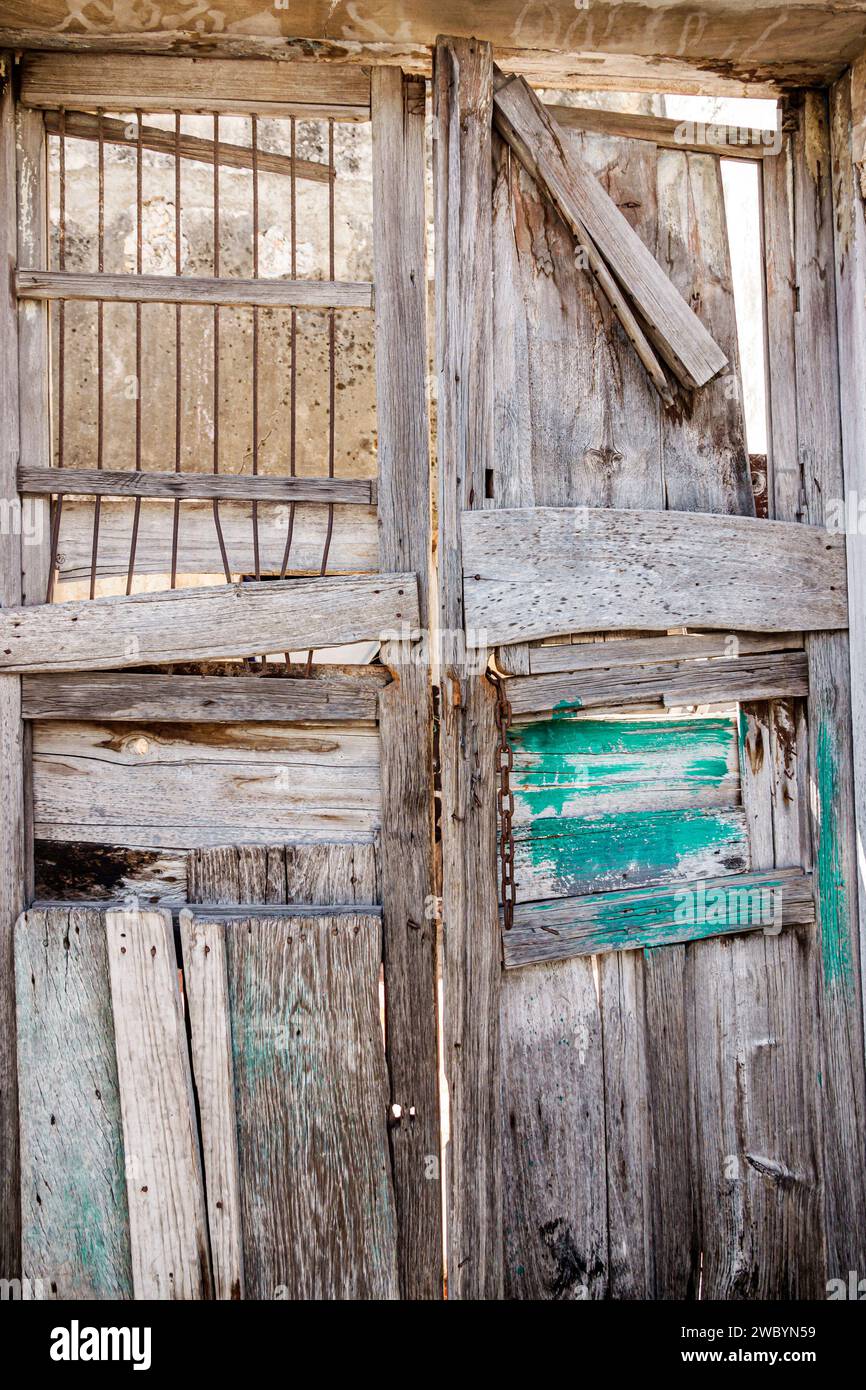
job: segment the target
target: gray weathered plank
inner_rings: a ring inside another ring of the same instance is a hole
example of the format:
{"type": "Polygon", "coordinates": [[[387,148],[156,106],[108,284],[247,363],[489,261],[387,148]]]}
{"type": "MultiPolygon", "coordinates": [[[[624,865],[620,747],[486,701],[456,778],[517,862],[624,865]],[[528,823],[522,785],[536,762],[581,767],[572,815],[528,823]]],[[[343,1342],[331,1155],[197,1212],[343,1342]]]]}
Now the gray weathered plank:
{"type": "Polygon", "coordinates": [[[372,284],[310,280],[249,280],[233,277],[224,279],[186,276],[110,274],[52,271],[23,268],[16,272],[14,280],[17,298],[43,301],[58,300],[78,300],[114,303],[165,303],[243,307],[323,309],[360,309],[373,307],[372,284]]]}
{"type": "Polygon", "coordinates": [[[21,1127],[22,1268],[25,1279],[42,1282],[43,1296],[65,1299],[129,1299],[133,1290],[122,1124],[104,922],[100,911],[61,907],[49,910],[31,910],[20,917],[15,934],[15,973],[17,997],[21,1127]]]}
{"type": "Polygon", "coordinates": [[[676,625],[769,631],[785,628],[830,629],[847,625],[844,541],[821,528],[735,516],[711,516],[697,513],[621,511],[610,508],[536,508],[463,513],[462,519],[465,610],[470,643],[480,646],[555,635],[572,630],[596,631],[629,626],[663,631],[676,625]],[[778,603],[784,593],[784,612],[778,603]]]}
{"type": "Polygon", "coordinates": [[[550,197],[580,242],[584,229],[599,249],[602,256],[652,330],[654,338],[670,367],[689,386],[703,386],[725,366],[726,357],[693,311],[679,295],[652,254],[596,180],[574,156],[565,152],[552,118],[524,80],[516,75],[506,77],[496,70],[494,107],[497,129],[550,197]]]}
{"type": "MultiPolygon", "coordinates": [[[[433,713],[430,665],[423,648],[406,641],[384,644],[380,659],[394,671],[394,681],[380,696],[382,792],[381,862],[384,885],[383,939],[386,1003],[386,1044],[391,1102],[389,1133],[398,1221],[401,1295],[408,1299],[442,1297],[442,1252],[438,1072],[435,885],[433,858],[433,713]]],[[[428,629],[431,532],[430,458],[427,377],[425,155],[425,85],[395,69],[380,68],[371,74],[378,449],[380,557],[384,567],[413,571],[418,575],[420,626],[428,629]]]]}
{"type": "Polygon", "coordinates": [[[315,478],[196,473],[125,471],[20,467],[17,476],[19,492],[29,495],[77,495],[81,496],[256,500],[260,501],[342,503],[369,505],[374,501],[372,481],[359,479],[315,478]]]}
{"type": "Polygon", "coordinates": [[[530,674],[537,675],[558,672],[588,671],[652,663],[749,657],[766,653],[803,649],[802,633],[784,633],[764,635],[747,633],[692,633],[687,635],[665,636],[617,640],[545,644],[532,647],[530,653],[530,674]]]}
{"type": "Polygon", "coordinates": [[[26,676],[22,679],[22,718],[32,720],[64,720],[93,719],[101,721],[225,723],[373,721],[377,718],[377,703],[384,680],[366,673],[378,668],[358,668],[358,678],[340,674],[311,680],[300,677],[226,676],[196,676],[118,673],[72,673],[26,676]]]}
{"type": "Polygon", "coordinates": [[[137,1299],[186,1300],[210,1297],[211,1287],[210,1261],[198,1137],[170,912],[107,911],[104,916],[124,1142],[134,1294],[137,1299]]]}
{"type": "Polygon", "coordinates": [[[681,120],[638,112],[625,112],[582,106],[569,106],[545,103],[546,110],[560,128],[566,131],[580,130],[628,139],[645,141],[660,148],[695,152],[728,158],[756,160],[771,159],[777,153],[775,129],[760,130],[747,126],[736,128],[739,135],[747,136],[743,141],[732,139],[732,126],[700,121],[681,120]]]}
{"type": "Polygon", "coordinates": [[[321,647],[377,638],[406,624],[417,625],[418,613],[415,575],[383,575],[305,579],[236,585],[42,605],[32,608],[9,608],[0,615],[0,668],[4,673],[122,668],[146,663],[251,656],[261,652],[321,647]]]}

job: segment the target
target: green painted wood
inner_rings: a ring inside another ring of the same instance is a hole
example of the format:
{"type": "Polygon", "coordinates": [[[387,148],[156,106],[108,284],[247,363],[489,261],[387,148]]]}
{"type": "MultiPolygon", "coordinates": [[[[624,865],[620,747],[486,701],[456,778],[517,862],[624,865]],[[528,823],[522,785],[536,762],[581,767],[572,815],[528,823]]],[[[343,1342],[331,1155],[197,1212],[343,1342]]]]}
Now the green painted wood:
{"type": "Polygon", "coordinates": [[[56,908],[23,913],[14,933],[20,1092],[24,1277],[43,1281],[44,1296],[74,1299],[125,1299],[133,1296],[123,1137],[103,913],[95,910],[56,908]]]}
{"type": "Polygon", "coordinates": [[[692,942],[727,934],[759,930],[775,936],[785,926],[814,922],[815,914],[811,876],[798,867],[705,880],[636,891],[613,892],[517,905],[513,928],[503,935],[506,968],[610,951],[644,949],[692,942]]]}

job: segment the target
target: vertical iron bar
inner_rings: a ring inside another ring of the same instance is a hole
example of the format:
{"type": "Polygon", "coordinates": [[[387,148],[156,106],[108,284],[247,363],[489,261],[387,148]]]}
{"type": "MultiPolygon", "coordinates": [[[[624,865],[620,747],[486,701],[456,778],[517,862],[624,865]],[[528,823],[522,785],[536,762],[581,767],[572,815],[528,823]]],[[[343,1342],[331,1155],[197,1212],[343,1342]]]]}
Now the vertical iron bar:
{"type": "MultiPolygon", "coordinates": [[[[64,467],[65,433],[65,301],[60,299],[58,310],[58,468],[64,467]]],[[[66,117],[65,108],[61,107],[59,115],[59,218],[58,241],[58,266],[62,272],[65,268],[66,216],[66,163],[65,140],[66,117]]],[[[58,546],[63,499],[61,494],[54,499],[51,532],[51,542],[46,602],[53,602],[58,546]]]]}
{"type": "MultiPolygon", "coordinates": [[[[104,463],[104,303],[100,300],[97,306],[97,469],[102,471],[104,463]]],[[[103,111],[100,107],[97,112],[98,126],[98,270],[100,274],[104,273],[105,184],[103,111]]],[[[95,596],[102,497],[97,495],[94,504],[94,518],[89,596],[92,600],[95,596]]]]}
{"type": "MultiPolygon", "coordinates": [[[[213,474],[219,474],[220,433],[219,404],[220,372],[220,307],[214,304],[213,311],[213,474]]],[[[214,278],[220,278],[220,199],[219,174],[219,113],[213,113],[213,268],[214,278]]],[[[231,584],[231,574],[220,520],[218,499],[213,498],[214,520],[226,581],[231,584]]]]}
{"type": "MultiPolygon", "coordinates": [[[[258,361],[259,341],[259,310],[253,306],[252,337],[252,474],[258,475],[259,429],[258,407],[259,401],[258,361]]],[[[253,240],[252,273],[254,280],[259,278],[259,204],[257,117],[254,113],[251,118],[253,240]]],[[[252,511],[254,558],[254,572],[256,580],[261,580],[261,575],[257,500],[252,501],[252,511]]]]}
{"type": "MultiPolygon", "coordinates": [[[[296,469],[297,340],[297,311],[292,307],[290,314],[290,474],[295,477],[296,469]]],[[[296,178],[295,173],[296,151],[296,118],[290,117],[290,149],[291,161],[290,184],[291,246],[291,278],[295,280],[297,272],[296,203],[296,178]]],[[[293,536],[295,512],[294,503],[290,503],[286,542],[280,572],[281,579],[286,577],[293,536]]],[[[290,661],[287,653],[286,662],[290,661]]]]}
{"type": "MultiPolygon", "coordinates": [[[[138,302],[135,306],[135,471],[141,472],[142,452],[142,306],[138,302]]],[[[136,157],[136,271],[141,276],[143,267],[143,184],[142,163],[143,153],[142,114],[140,110],[136,112],[137,126],[136,157]]],[[[132,532],[125,594],[131,594],[133,580],[140,518],[141,498],[136,496],[134,507],[132,532]]]]}
{"type": "MultiPolygon", "coordinates": [[[[181,469],[181,307],[178,303],[175,307],[175,472],[179,473],[181,469]]],[[[181,119],[179,111],[175,114],[175,275],[180,277],[182,260],[181,249],[181,119]]],[[[172,535],[171,570],[171,589],[176,588],[179,527],[180,499],[176,498],[174,503],[172,535]]]]}

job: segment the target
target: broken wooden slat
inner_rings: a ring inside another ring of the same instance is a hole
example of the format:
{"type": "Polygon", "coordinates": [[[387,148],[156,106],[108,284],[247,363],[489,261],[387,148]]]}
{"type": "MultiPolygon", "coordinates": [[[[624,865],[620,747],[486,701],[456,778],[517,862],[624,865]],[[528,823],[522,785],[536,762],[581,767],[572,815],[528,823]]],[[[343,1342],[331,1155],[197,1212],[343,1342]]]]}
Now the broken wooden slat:
{"type": "Polygon", "coordinates": [[[179,990],[171,913],[124,911],[106,911],[105,928],[124,1139],[134,1294],[137,1299],[185,1300],[209,1297],[211,1289],[210,1262],[199,1149],[182,1004],[179,990]]]}
{"type": "Polygon", "coordinates": [[[688,942],[727,933],[756,930],[776,931],[782,926],[809,924],[815,920],[812,879],[798,866],[642,889],[517,904],[512,930],[503,933],[506,969],[614,950],[635,950],[688,942]]]}
{"type": "MultiPolygon", "coordinates": [[[[655,666],[645,665],[563,674],[511,678],[507,690],[513,714],[568,708],[572,710],[658,701],[667,706],[716,703],[808,695],[808,664],[803,651],[699,662],[673,661],[655,666]]],[[[609,648],[619,643],[605,643],[609,648]]]]}
{"type": "Polygon", "coordinates": [[[40,300],[77,300],[117,303],[204,305],[239,307],[322,309],[370,309],[373,301],[373,287],[370,283],[314,280],[215,278],[185,276],[84,273],[22,269],[15,273],[15,289],[19,299],[40,300]]]}
{"type": "MultiPolygon", "coordinates": [[[[94,141],[101,139],[108,144],[144,149],[173,157],[178,153],[182,159],[201,162],[213,166],[215,157],[220,166],[244,169],[253,169],[253,152],[251,148],[222,141],[216,142],[182,133],[177,137],[175,132],[145,125],[141,127],[122,121],[85,112],[63,110],[62,129],[65,138],[84,139],[94,141]]],[[[295,158],[266,150],[256,149],[255,162],[259,173],[276,173],[305,180],[326,183],[335,177],[335,170],[318,161],[295,158]]],[[[45,131],[55,135],[61,133],[61,117],[58,111],[46,110],[44,114],[45,131]]]]}
{"type": "Polygon", "coordinates": [[[122,721],[167,723],[176,722],[293,722],[376,721],[382,679],[367,676],[361,667],[357,679],[345,675],[318,679],[249,676],[223,677],[135,674],[64,674],[25,676],[22,683],[22,718],[29,719],[122,721]]]}
{"type": "Polygon", "coordinates": [[[144,905],[174,905],[185,902],[188,896],[186,852],[181,850],[137,850],[119,846],[91,844],[74,839],[58,840],[36,838],[34,842],[35,900],[70,903],[124,901],[134,898],[144,905]]]}
{"type": "Polygon", "coordinates": [[[188,909],[180,912],[184,991],[189,1014],[192,1063],[198,1101],[215,1297],[220,1300],[238,1300],[244,1297],[239,1167],[231,1049],[232,1045],[224,934],[221,924],[197,921],[188,909]]]}
{"type": "Polygon", "coordinates": [[[418,625],[417,585],[415,575],[383,575],[303,579],[226,586],[5,609],[0,616],[0,670],[10,673],[121,668],[147,663],[252,656],[258,653],[323,647],[379,638],[384,632],[418,625]]]}
{"type": "Polygon", "coordinates": [[[374,502],[372,481],[361,479],[314,478],[254,475],[98,470],[100,469],[18,468],[18,490],[24,495],[76,495],[80,496],[249,500],[291,503],[340,503],[370,505],[374,502]]]}
{"type": "Polygon", "coordinates": [[[193,58],[140,55],[119,56],[108,64],[100,54],[41,53],[30,53],[23,64],[21,100],[25,106],[119,111],[254,112],[264,116],[295,116],[308,119],[364,120],[369,118],[370,90],[369,71],[360,66],[261,61],[254,59],[200,61],[193,58]]]}
{"type": "Polygon", "coordinates": [[[566,155],[552,118],[521,76],[507,77],[495,70],[494,112],[497,129],[553,202],[580,242],[584,229],[651,329],[661,352],[675,373],[690,387],[703,386],[721,371],[728,361],[695,314],[676,291],[653,256],[594,177],[571,155],[566,155]]]}
{"type": "Polygon", "coordinates": [[[738,131],[745,130],[750,137],[745,141],[731,139],[732,127],[700,121],[676,119],[637,112],[623,112],[580,106],[569,106],[545,103],[545,109],[558,126],[566,130],[585,130],[623,138],[647,141],[659,147],[708,154],[716,157],[755,160],[772,159],[778,152],[778,135],[775,129],[757,131],[751,127],[735,127],[738,131]]]}
{"type": "Polygon", "coordinates": [[[43,910],[31,909],[19,919],[15,933],[15,947],[21,1135],[22,1267],[24,1278],[42,1283],[45,1299],[129,1299],[133,1289],[120,1102],[104,923],[99,910],[65,907],[43,910]]]}
{"type": "Polygon", "coordinates": [[[631,627],[663,631],[678,625],[759,631],[843,628],[847,622],[844,538],[819,528],[743,517],[596,508],[536,508],[462,513],[465,612],[468,642],[474,646],[514,642],[572,631],[595,631],[631,627]]]}
{"type": "Polygon", "coordinates": [[[743,633],[729,634],[709,633],[602,641],[563,643],[535,646],[530,649],[530,674],[535,675],[559,672],[597,671],[646,663],[661,663],[722,658],[736,659],[767,653],[803,649],[803,636],[799,633],[783,633],[767,635],[743,633]]]}
{"type": "Polygon", "coordinates": [[[270,844],[295,836],[321,840],[370,836],[380,825],[379,739],[373,725],[318,725],[314,728],[278,724],[118,723],[46,721],[33,723],[33,794],[35,833],[41,840],[65,840],[148,850],[189,848],[240,842],[270,844]]]}

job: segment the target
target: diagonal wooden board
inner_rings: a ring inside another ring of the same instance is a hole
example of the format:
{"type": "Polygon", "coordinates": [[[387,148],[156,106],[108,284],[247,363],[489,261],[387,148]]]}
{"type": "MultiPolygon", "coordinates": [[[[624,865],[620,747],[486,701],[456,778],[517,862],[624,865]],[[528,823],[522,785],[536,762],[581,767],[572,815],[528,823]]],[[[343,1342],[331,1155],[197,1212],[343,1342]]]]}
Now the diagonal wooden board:
{"type": "Polygon", "coordinates": [[[617,510],[613,508],[523,508],[462,513],[465,620],[469,647],[494,646],[576,631],[588,632],[630,628],[664,631],[677,626],[763,631],[840,629],[847,625],[845,538],[815,527],[743,517],[679,512],[617,510]]]}
{"type": "Polygon", "coordinates": [[[123,668],[147,663],[252,656],[257,653],[323,647],[400,634],[404,624],[416,628],[419,614],[415,574],[374,575],[316,578],[244,584],[6,609],[0,614],[0,670],[10,673],[123,668]]]}

